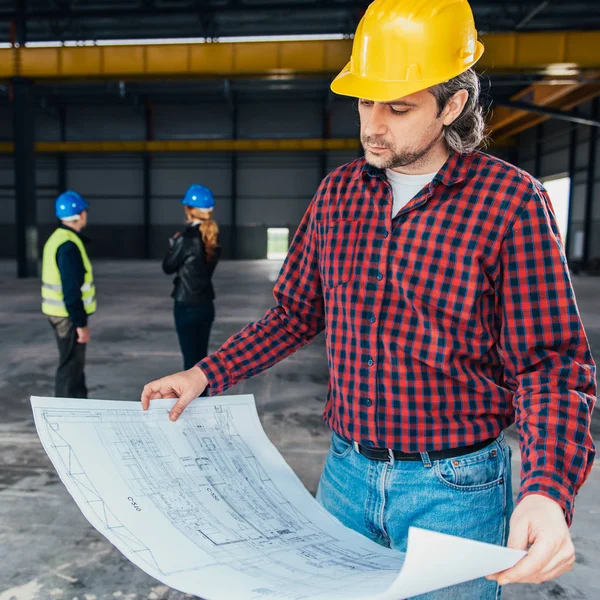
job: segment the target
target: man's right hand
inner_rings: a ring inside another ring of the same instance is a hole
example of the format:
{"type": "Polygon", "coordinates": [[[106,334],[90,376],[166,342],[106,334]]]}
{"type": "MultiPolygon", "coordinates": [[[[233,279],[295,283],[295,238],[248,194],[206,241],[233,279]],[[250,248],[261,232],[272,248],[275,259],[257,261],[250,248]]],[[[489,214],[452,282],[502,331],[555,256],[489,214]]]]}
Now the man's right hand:
{"type": "Polygon", "coordinates": [[[196,398],[201,395],[208,385],[208,380],[200,368],[195,366],[188,370],[180,372],[149,383],[144,388],[141,397],[142,406],[144,410],[148,409],[152,399],[170,398],[177,397],[178,399],[170,412],[169,416],[171,421],[176,421],[188,405],[196,398]]]}
{"type": "Polygon", "coordinates": [[[91,338],[89,327],[85,326],[87,327],[78,327],[76,328],[77,336],[77,342],[81,344],[85,344],[89,342],[91,338]]]}

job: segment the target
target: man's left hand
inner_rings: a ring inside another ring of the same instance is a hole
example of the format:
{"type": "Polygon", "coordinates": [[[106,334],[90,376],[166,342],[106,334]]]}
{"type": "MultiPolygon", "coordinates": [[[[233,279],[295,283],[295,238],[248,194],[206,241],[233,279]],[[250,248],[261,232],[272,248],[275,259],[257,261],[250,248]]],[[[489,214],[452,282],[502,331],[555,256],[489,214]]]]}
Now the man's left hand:
{"type": "Polygon", "coordinates": [[[532,494],[524,498],[517,506],[511,519],[508,547],[521,550],[529,550],[528,555],[521,560],[512,568],[497,574],[488,576],[488,579],[495,580],[501,585],[516,583],[541,583],[555,578],[572,569],[575,561],[575,551],[563,510],[558,503],[542,495],[532,494]]]}

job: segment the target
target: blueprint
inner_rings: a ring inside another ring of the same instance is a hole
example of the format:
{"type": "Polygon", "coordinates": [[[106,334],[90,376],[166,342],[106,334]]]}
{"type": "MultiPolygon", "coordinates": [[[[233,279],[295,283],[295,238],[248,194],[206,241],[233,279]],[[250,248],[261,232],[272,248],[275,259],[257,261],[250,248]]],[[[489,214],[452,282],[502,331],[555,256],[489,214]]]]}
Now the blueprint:
{"type": "Polygon", "coordinates": [[[136,402],[31,398],[36,425],[41,441],[63,482],[89,522],[137,566],[170,587],[209,600],[380,598],[399,599],[510,567],[523,553],[413,529],[404,570],[404,554],[382,547],[343,526],[314,500],[263,432],[252,395],[197,399],[174,424],[167,417],[174,400],[154,400],[147,412],[136,402]],[[417,558],[434,544],[441,550],[441,560],[458,556],[457,568],[447,568],[445,579],[430,561],[417,558]]]}

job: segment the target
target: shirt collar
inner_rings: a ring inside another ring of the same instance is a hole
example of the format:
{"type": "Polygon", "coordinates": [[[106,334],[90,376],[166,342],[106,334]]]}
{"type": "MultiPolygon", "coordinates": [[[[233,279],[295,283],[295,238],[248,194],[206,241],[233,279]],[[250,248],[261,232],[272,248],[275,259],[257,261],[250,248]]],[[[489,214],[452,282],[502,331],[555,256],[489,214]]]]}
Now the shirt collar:
{"type": "Polygon", "coordinates": [[[73,233],[79,237],[84,244],[88,244],[91,240],[86,236],[81,233],[62,223],[60,223],[59,228],[64,229],[73,233]]]}
{"type": "MultiPolygon", "coordinates": [[[[433,181],[439,182],[446,186],[451,186],[459,183],[465,180],[472,163],[473,158],[473,154],[463,154],[452,152],[447,160],[435,176],[433,181]]],[[[386,179],[385,171],[377,168],[367,163],[363,157],[363,164],[360,172],[363,179],[377,177],[381,179],[386,179]]]]}

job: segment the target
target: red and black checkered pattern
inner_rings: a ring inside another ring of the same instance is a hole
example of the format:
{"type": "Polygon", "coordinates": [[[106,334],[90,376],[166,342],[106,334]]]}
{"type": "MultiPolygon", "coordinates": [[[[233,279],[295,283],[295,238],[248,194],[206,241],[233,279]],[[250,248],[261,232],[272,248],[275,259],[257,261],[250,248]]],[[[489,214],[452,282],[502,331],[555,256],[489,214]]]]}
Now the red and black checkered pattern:
{"type": "Polygon", "coordinates": [[[384,173],[359,159],[336,170],[323,181],[293,240],[274,292],[277,306],[226,342],[218,352],[198,364],[208,377],[213,394],[220,393],[242,379],[265,371],[325,330],[330,380],[324,419],[335,432],[361,444],[412,452],[437,450],[469,445],[497,435],[516,420],[522,440],[522,496],[538,492],[559,501],[571,520],[574,496],[589,472],[595,453],[588,426],[595,397],[595,367],[579,316],[559,234],[548,196],[540,183],[521,170],[480,152],[467,155],[453,154],[432,181],[392,219],[392,192],[384,173]]]}

